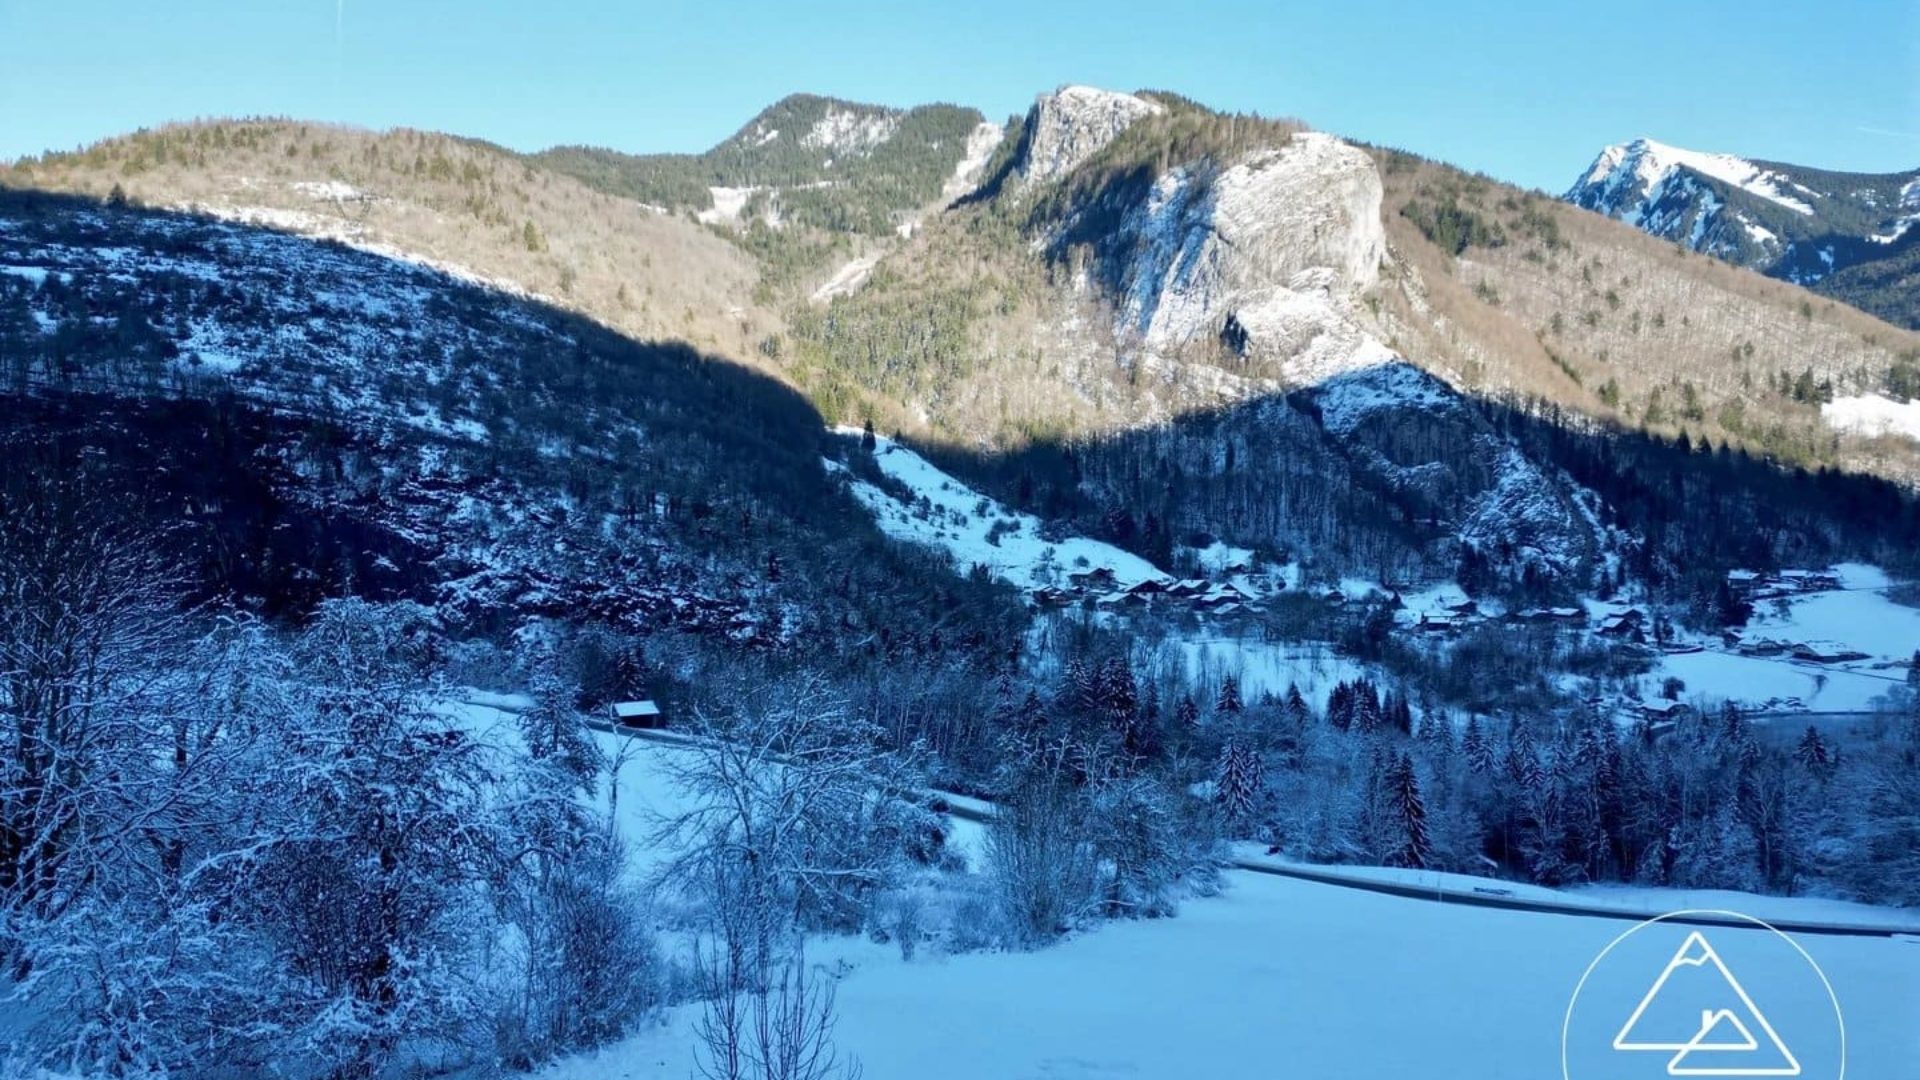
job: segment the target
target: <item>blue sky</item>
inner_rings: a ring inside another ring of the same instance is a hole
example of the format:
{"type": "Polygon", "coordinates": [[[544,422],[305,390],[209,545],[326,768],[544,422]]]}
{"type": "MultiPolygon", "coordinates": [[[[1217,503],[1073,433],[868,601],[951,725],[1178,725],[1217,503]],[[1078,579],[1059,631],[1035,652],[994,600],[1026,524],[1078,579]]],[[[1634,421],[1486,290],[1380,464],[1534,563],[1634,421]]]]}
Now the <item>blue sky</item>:
{"type": "Polygon", "coordinates": [[[442,0],[0,0],[0,159],[76,145],[143,125],[204,116],[275,114],[375,126],[408,125],[488,138],[521,149],[576,141],[632,150],[698,150],[718,141],[780,95],[801,90],[893,105],[945,100],[978,106],[995,118],[1024,109],[1036,92],[1066,82],[1176,90],[1216,107],[1298,117],[1318,128],[1428,154],[1527,185],[1561,190],[1604,144],[1643,134],[1680,145],[1848,169],[1884,171],[1920,166],[1920,3],[1905,0],[1765,4],[1746,0],[1533,0],[1493,3],[1398,2],[977,0],[931,5],[756,0],[737,3],[442,0]]]}

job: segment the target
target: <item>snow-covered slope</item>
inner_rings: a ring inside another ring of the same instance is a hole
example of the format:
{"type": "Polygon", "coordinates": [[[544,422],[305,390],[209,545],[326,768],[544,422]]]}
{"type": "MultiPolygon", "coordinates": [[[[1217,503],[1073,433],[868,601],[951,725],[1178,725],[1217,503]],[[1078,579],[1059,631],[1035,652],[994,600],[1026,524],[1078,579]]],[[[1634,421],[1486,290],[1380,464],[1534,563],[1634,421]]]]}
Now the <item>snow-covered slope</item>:
{"type": "MultiPolygon", "coordinates": [[[[871,511],[882,531],[897,539],[946,550],[961,571],[984,565],[994,576],[1026,590],[1066,584],[1069,575],[1104,569],[1112,572],[1118,588],[1149,580],[1168,580],[1168,575],[1141,557],[1107,543],[1077,536],[1048,537],[1039,518],[1006,508],[944,472],[908,448],[883,437],[877,438],[873,459],[887,476],[904,484],[914,497],[905,504],[888,492],[860,480],[851,482],[856,498],[871,511]]],[[[842,429],[841,434],[858,435],[859,431],[842,429]]]]}
{"type": "Polygon", "coordinates": [[[1920,441],[1920,401],[1896,401],[1877,394],[1841,396],[1821,405],[1821,413],[1831,427],[1841,430],[1855,432],[1871,436],[1894,435],[1920,441]]]}

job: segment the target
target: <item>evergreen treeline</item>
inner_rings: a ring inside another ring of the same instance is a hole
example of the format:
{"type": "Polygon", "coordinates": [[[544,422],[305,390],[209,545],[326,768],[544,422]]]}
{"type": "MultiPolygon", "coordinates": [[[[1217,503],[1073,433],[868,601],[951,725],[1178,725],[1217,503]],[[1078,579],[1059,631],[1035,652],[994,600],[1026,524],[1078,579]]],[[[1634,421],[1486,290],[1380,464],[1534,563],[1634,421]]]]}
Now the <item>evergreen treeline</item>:
{"type": "Polygon", "coordinates": [[[928,105],[902,111],[808,95],[793,95],[768,108],[737,133],[703,154],[627,154],[597,147],[559,147],[530,156],[530,161],[572,176],[600,190],[663,207],[705,209],[713,205],[709,187],[778,188],[781,218],[797,225],[882,236],[893,230],[895,214],[933,201],[962,158],[967,138],[983,119],[976,110],[948,105],[928,105]],[[883,141],[845,151],[809,144],[805,137],[832,114],[850,117],[852,126],[873,125],[887,133],[883,141]]]}

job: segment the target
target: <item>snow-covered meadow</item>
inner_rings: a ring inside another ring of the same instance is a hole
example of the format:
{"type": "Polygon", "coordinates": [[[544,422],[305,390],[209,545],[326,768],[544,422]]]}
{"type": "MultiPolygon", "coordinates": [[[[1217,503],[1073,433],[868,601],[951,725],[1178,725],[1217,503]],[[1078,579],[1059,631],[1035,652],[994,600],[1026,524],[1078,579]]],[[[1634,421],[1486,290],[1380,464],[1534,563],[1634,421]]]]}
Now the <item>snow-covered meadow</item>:
{"type": "MultiPolygon", "coordinates": [[[[1563,1015],[1584,969],[1630,922],[1451,906],[1242,872],[1221,897],[1189,902],[1176,919],[1109,924],[1044,952],[977,954],[904,963],[892,951],[854,941],[816,947],[813,958],[839,971],[837,1043],[863,1064],[868,1080],[973,1080],[980,1077],[1165,1080],[1329,1076],[1497,1080],[1535,1080],[1556,1075],[1563,1015]]],[[[1902,1080],[1920,1056],[1920,938],[1803,937],[1800,941],[1833,982],[1847,1021],[1849,1075],[1902,1080]]],[[[562,1063],[542,1075],[552,1080],[679,1078],[689,1074],[693,1009],[671,1011],[659,1026],[602,1051],[562,1063]]],[[[1786,1034],[1816,1027],[1828,1003],[1810,994],[1798,972],[1775,968],[1759,949],[1743,964],[1757,931],[1726,930],[1711,937],[1786,1034]]],[[[1572,1048],[1575,1068],[1603,1068],[1612,1053],[1602,1044],[1572,1048]]]]}
{"type": "MultiPolygon", "coordinates": [[[[836,984],[838,1049],[860,1063],[868,1080],[971,1078],[1223,1078],[1301,1075],[1534,1080],[1555,1074],[1568,1005],[1589,963],[1635,922],[1621,918],[1531,912],[1447,903],[1236,870],[1220,896],[1188,899],[1174,918],[1105,923],[1042,951],[953,953],[930,947],[908,962],[893,944],[816,934],[808,944],[809,961],[836,984]]],[[[1904,1080],[1920,1047],[1920,913],[1826,900],[1641,888],[1562,891],[1448,874],[1349,866],[1337,873],[1357,882],[1392,881],[1458,894],[1496,891],[1517,902],[1547,902],[1653,915],[1682,910],[1735,910],[1778,922],[1819,922],[1913,930],[1897,936],[1796,935],[1830,981],[1846,1021],[1848,1075],[1904,1080]]],[[[1811,1069],[1829,1051],[1828,1001],[1763,930],[1714,927],[1703,931],[1811,1069]]],[[[682,1078],[693,1073],[699,1006],[677,1006],[622,1042],[556,1063],[538,1075],[549,1080],[682,1078]]],[[[599,732],[601,749],[623,758],[616,825],[625,835],[651,835],[662,816],[685,809],[664,768],[684,748],[650,738],[599,732]]],[[[1578,1040],[1568,1058],[1572,1077],[1593,1076],[1619,1062],[1605,1041],[1578,1040]]],[[[1645,931],[1653,951],[1673,950],[1691,928],[1661,925],[1645,931]]],[[[1604,1008],[1620,988],[1597,982],[1582,1008],[1604,1008]]],[[[979,869],[979,825],[954,836],[979,869]]],[[[1257,849],[1242,846],[1247,862],[1261,863],[1257,849]]],[[[1623,1019],[1635,1002],[1625,997],[1617,1005],[1623,1019]]]]}

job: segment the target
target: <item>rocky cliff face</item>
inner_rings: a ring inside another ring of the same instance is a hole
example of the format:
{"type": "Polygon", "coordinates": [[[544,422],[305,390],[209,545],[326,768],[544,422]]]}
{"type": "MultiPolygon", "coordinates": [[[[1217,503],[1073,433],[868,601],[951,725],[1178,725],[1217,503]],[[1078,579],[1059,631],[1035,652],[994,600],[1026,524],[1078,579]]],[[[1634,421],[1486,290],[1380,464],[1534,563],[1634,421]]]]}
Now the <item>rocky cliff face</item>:
{"type": "MultiPolygon", "coordinates": [[[[1605,542],[1576,485],[1551,467],[1532,461],[1445,382],[1396,352],[1362,298],[1377,282],[1387,253],[1381,178],[1371,156],[1327,133],[1296,132],[1247,146],[1214,130],[1218,149],[1156,171],[1151,154],[1102,164],[1100,176],[1032,172],[1074,182],[1047,206],[1034,245],[1067,270],[1080,301],[1061,340],[1087,337],[1081,318],[1109,319],[1111,345],[1094,350],[1142,371],[1132,424],[1158,431],[1189,474],[1228,484],[1232,468],[1207,457],[1210,447],[1240,446],[1239,459],[1264,476],[1300,469],[1383,492],[1406,520],[1427,523],[1423,573],[1445,568],[1454,540],[1497,549],[1508,566],[1575,580],[1589,571],[1605,542]]],[[[1310,511],[1281,514],[1270,521],[1237,523],[1200,507],[1171,507],[1175,521],[1246,542],[1309,550],[1339,541],[1316,533],[1310,511]]],[[[1050,98],[1030,118],[1042,151],[1077,139],[1082,166],[1097,126],[1075,122],[1050,98]]]]}
{"type": "Polygon", "coordinates": [[[1147,201],[1126,217],[1124,227],[1134,254],[1120,275],[1125,287],[1118,318],[1152,350],[1176,350],[1217,339],[1242,355],[1305,363],[1313,372],[1336,366],[1362,346],[1362,335],[1345,304],[1374,282],[1385,245],[1380,213],[1381,183],[1369,157],[1347,144],[1321,133],[1300,133],[1282,148],[1261,151],[1221,171],[1184,166],[1159,177],[1147,201]]]}
{"type": "Polygon", "coordinates": [[[1163,112],[1162,105],[1133,95],[1081,86],[1068,86],[1038,97],[1027,120],[1027,142],[1017,172],[1029,184],[1045,183],[1066,175],[1098,152],[1138,119],[1163,112]]]}

